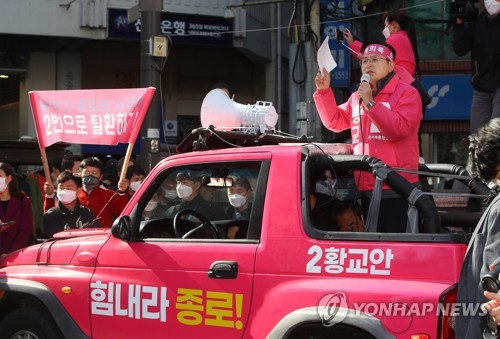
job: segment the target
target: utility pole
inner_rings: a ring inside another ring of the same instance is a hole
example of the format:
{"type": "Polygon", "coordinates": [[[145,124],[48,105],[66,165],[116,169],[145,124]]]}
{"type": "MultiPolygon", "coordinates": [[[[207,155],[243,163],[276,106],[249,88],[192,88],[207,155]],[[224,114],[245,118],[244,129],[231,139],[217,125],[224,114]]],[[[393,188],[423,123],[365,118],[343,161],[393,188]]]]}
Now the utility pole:
{"type": "Polygon", "coordinates": [[[163,0],[139,0],[139,9],[141,21],[140,62],[140,87],[155,87],[156,90],[148,111],[143,123],[139,137],[140,141],[140,155],[138,163],[148,172],[160,161],[160,130],[161,116],[160,89],[161,73],[152,67],[153,61],[153,57],[152,53],[154,36],[159,36],[161,33],[160,27],[161,23],[161,12],[163,9],[163,0]]]}

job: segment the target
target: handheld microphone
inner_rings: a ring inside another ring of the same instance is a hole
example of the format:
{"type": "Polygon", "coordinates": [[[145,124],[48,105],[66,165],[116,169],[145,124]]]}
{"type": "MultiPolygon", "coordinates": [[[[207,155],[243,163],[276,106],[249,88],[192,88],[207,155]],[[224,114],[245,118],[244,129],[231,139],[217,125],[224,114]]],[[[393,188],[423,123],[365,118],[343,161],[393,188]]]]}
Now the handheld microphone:
{"type": "MultiPolygon", "coordinates": [[[[370,74],[366,73],[364,74],[362,74],[360,81],[362,83],[369,83],[370,81],[370,74]]],[[[362,99],[360,96],[359,101],[359,105],[361,105],[362,99]]]]}

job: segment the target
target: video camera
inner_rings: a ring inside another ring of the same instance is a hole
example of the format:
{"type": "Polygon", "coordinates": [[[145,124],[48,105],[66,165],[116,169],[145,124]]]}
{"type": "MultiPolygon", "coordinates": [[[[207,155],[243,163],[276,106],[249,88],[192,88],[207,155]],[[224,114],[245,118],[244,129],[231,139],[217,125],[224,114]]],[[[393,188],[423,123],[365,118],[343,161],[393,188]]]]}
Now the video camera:
{"type": "Polygon", "coordinates": [[[499,279],[500,271],[500,263],[498,259],[493,263],[495,265],[494,268],[483,276],[481,282],[483,290],[486,291],[494,293],[498,293],[500,289],[500,283],[499,279]]]}
{"type": "MultiPolygon", "coordinates": [[[[484,291],[486,291],[494,293],[498,293],[500,289],[500,283],[499,279],[500,271],[500,257],[493,262],[494,268],[484,275],[481,280],[481,284],[484,291]]],[[[483,338],[491,339],[498,338],[499,328],[490,316],[482,317],[483,338]]]]}
{"type": "Polygon", "coordinates": [[[449,12],[451,18],[460,18],[468,21],[472,21],[476,19],[478,15],[478,10],[474,3],[479,1],[477,0],[450,0],[449,5],[449,12]]]}

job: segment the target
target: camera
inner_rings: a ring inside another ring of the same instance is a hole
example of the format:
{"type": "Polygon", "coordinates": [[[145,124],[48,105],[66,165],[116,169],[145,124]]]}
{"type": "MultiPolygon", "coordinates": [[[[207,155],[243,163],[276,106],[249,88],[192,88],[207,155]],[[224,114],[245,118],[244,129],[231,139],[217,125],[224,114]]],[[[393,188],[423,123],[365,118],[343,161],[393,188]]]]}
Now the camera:
{"type": "Polygon", "coordinates": [[[344,33],[340,30],[337,28],[336,27],[335,34],[335,38],[338,42],[342,42],[344,39],[344,33]]]}
{"type": "Polygon", "coordinates": [[[498,293],[500,289],[500,282],[498,278],[499,278],[500,270],[500,260],[496,259],[494,263],[494,269],[484,275],[481,280],[482,287],[484,291],[492,292],[494,293],[498,293]]]}
{"type": "Polygon", "coordinates": [[[465,20],[472,21],[476,19],[478,15],[478,10],[474,3],[478,1],[472,0],[450,0],[449,5],[449,10],[451,18],[460,18],[465,20]]]}

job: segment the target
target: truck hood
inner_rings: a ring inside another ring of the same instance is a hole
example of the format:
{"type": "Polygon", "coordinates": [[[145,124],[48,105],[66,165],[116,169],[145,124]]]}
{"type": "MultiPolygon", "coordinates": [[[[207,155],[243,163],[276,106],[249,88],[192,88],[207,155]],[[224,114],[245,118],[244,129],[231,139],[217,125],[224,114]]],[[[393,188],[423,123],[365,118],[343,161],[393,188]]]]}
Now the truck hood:
{"type": "Polygon", "coordinates": [[[11,253],[0,261],[0,267],[23,265],[62,265],[85,266],[95,266],[97,255],[104,244],[109,238],[110,234],[110,229],[91,229],[87,230],[82,230],[78,232],[72,231],[58,233],[52,238],[40,244],[34,245],[11,253]]]}

